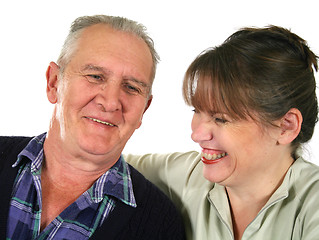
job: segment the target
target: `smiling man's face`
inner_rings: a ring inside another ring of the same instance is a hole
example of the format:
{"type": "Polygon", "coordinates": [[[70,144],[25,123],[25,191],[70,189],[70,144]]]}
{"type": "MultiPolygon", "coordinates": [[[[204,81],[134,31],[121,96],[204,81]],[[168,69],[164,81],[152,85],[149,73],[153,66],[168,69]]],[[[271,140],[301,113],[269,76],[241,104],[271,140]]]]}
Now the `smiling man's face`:
{"type": "Polygon", "coordinates": [[[115,30],[106,25],[98,24],[87,28],[82,33],[75,51],[63,74],[59,74],[59,67],[52,62],[49,68],[48,86],[52,78],[51,86],[56,85],[56,91],[48,94],[49,101],[56,104],[55,113],[53,117],[51,129],[61,136],[63,144],[76,151],[84,151],[90,154],[101,155],[112,153],[119,156],[126,143],[136,129],[140,127],[143,115],[151,101],[150,91],[151,87],[152,61],[152,56],[145,42],[131,34],[115,30]],[[54,75],[57,79],[54,84],[54,75]]]}

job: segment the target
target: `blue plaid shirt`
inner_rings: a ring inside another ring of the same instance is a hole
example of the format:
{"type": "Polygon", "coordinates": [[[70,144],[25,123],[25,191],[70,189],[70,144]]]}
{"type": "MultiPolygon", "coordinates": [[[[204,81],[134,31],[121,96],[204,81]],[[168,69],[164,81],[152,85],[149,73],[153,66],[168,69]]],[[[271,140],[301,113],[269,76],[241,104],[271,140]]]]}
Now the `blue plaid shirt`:
{"type": "Polygon", "coordinates": [[[122,157],[116,162],[116,164],[105,173],[94,183],[92,187],[85,192],[73,203],[68,207],[41,232],[40,229],[42,206],[41,195],[42,197],[41,182],[41,168],[43,161],[43,145],[46,135],[45,133],[32,139],[22,152],[20,153],[16,162],[12,167],[19,167],[19,172],[16,178],[12,194],[11,204],[9,210],[7,239],[17,240],[32,239],[58,239],[81,240],[88,239],[103,222],[115,206],[115,198],[132,207],[136,206],[129,169],[127,164],[122,157]]]}

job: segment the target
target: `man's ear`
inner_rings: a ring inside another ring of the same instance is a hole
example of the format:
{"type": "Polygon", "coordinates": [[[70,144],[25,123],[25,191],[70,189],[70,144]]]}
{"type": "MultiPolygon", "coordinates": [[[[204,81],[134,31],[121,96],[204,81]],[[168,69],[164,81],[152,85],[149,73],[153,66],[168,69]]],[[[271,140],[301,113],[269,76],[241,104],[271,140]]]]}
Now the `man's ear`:
{"type": "MultiPolygon", "coordinates": [[[[151,97],[150,95],[145,106],[145,108],[143,114],[144,116],[144,114],[151,104],[153,98],[152,94],[151,97]]],[[[142,122],[143,115],[140,120],[140,121],[139,125],[135,128],[137,129],[141,126],[142,122]]]]}
{"type": "Polygon", "coordinates": [[[51,62],[48,67],[47,71],[46,72],[47,85],[46,89],[47,95],[48,100],[53,104],[55,104],[57,101],[57,90],[59,71],[59,67],[56,63],[52,62],[51,62]]]}
{"type": "Polygon", "coordinates": [[[278,139],[278,143],[283,145],[291,143],[298,135],[299,134],[301,129],[301,125],[303,120],[301,112],[297,109],[296,108],[292,108],[283,116],[280,122],[280,125],[281,133],[278,139]]]}
{"type": "Polygon", "coordinates": [[[147,109],[148,109],[151,104],[153,97],[153,95],[150,95],[144,110],[144,114],[145,113],[147,109]]]}

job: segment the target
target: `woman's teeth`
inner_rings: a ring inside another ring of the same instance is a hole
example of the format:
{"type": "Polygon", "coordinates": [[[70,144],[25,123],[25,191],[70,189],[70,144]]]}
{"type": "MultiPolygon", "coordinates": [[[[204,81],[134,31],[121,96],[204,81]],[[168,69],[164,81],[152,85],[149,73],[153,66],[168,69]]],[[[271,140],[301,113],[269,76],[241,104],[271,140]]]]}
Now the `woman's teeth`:
{"type": "Polygon", "coordinates": [[[211,154],[203,153],[202,151],[201,156],[202,157],[203,157],[208,160],[216,160],[228,155],[226,152],[219,154],[211,154]]]}
{"type": "Polygon", "coordinates": [[[95,122],[101,123],[109,126],[110,126],[114,127],[117,126],[110,123],[106,122],[96,119],[90,117],[86,117],[89,119],[95,122]]]}

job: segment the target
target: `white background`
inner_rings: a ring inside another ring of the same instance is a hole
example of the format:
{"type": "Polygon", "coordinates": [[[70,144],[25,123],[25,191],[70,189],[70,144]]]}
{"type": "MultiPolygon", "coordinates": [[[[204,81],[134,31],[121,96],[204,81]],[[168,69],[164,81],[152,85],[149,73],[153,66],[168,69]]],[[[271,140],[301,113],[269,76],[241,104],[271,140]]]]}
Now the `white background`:
{"type": "MultiPolygon", "coordinates": [[[[135,20],[144,24],[154,41],[161,58],[153,89],[154,99],[150,108],[145,114],[142,127],[137,130],[126,146],[125,152],[137,153],[199,150],[197,145],[191,141],[190,136],[191,109],[184,104],[181,92],[182,81],[185,70],[194,58],[206,48],[221,44],[230,34],[244,26],[253,26],[262,27],[270,24],[283,26],[290,29],[308,41],[311,48],[318,56],[319,52],[319,41],[318,16],[319,2],[315,0],[292,1],[272,0],[265,1],[249,0],[227,0],[212,1],[198,0],[188,1],[160,0],[128,1],[114,0],[69,0],[39,1],[12,0],[0,2],[0,108],[0,135],[37,135],[47,130],[53,107],[47,100],[45,92],[46,83],[45,74],[49,62],[56,60],[71,23],[76,17],[84,15],[103,14],[122,16],[135,20]]],[[[319,165],[319,127],[316,128],[313,140],[306,146],[306,157],[319,165]]]]}

